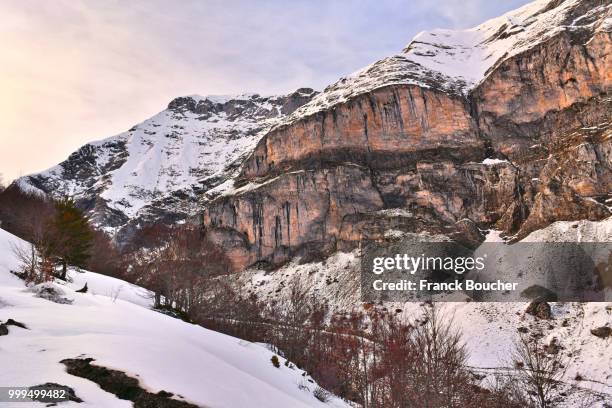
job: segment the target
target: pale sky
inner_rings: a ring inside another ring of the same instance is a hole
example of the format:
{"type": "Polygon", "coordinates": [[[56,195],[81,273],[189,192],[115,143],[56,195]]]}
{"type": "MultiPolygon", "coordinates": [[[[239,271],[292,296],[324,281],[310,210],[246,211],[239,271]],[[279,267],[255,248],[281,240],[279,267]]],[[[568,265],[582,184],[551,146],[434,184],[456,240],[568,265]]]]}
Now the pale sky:
{"type": "Polygon", "coordinates": [[[339,78],[381,58],[399,52],[419,31],[437,28],[467,28],[525,4],[527,0],[507,0],[500,2],[485,0],[370,0],[242,0],[238,1],[108,0],[0,0],[0,169],[5,181],[45,169],[60,162],[83,144],[117,134],[164,109],[174,97],[193,94],[227,94],[253,92],[263,94],[288,93],[300,87],[321,89],[339,78]]]}

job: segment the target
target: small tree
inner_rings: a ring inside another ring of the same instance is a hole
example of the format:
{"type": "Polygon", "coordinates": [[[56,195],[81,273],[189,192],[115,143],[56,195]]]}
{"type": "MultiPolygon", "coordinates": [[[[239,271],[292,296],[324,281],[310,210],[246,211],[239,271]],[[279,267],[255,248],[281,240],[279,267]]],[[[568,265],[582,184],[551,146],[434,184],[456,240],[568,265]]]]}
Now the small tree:
{"type": "Polygon", "coordinates": [[[55,215],[50,223],[48,236],[50,253],[55,257],[62,268],[59,278],[66,280],[67,265],[69,264],[81,267],[85,266],[90,257],[90,251],[93,244],[93,234],[88,221],[84,214],[76,207],[74,201],[70,199],[62,199],[55,204],[55,215]]]}
{"type": "Polygon", "coordinates": [[[553,353],[548,353],[544,347],[540,344],[536,338],[521,335],[520,339],[515,344],[515,349],[512,356],[515,366],[518,370],[518,379],[526,391],[528,398],[532,401],[534,405],[540,408],[546,408],[556,406],[554,399],[557,387],[561,384],[561,380],[567,369],[566,364],[561,352],[553,353]]]}

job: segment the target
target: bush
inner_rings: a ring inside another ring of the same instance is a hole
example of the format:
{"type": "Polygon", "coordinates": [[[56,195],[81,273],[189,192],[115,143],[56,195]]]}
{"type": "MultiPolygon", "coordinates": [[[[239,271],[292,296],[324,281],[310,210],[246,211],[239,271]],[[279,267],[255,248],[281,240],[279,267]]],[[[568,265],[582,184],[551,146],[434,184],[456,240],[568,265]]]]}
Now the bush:
{"type": "Polygon", "coordinates": [[[277,368],[280,368],[280,363],[278,357],[275,355],[273,355],[271,359],[272,365],[277,368]]]}

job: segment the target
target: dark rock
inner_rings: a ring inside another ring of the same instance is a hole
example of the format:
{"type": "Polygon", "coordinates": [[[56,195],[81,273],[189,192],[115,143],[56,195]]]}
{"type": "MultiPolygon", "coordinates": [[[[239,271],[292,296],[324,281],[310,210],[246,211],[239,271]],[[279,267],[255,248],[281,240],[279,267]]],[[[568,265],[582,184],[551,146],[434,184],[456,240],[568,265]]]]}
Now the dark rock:
{"type": "Polygon", "coordinates": [[[6,324],[0,324],[0,336],[8,335],[9,334],[8,327],[7,328],[6,324]]]}
{"type": "Polygon", "coordinates": [[[82,289],[76,290],[77,293],[87,293],[88,289],[87,283],[86,282],[82,289]]]}
{"type": "Polygon", "coordinates": [[[84,359],[66,359],[61,361],[67,368],[69,374],[88,379],[99,385],[102,389],[115,395],[120,399],[134,401],[134,408],[198,408],[197,405],[177,400],[171,398],[173,394],[164,390],[154,394],[143,389],[140,385],[138,379],[130,377],[123,372],[91,364],[92,358],[84,359]]]}
{"type": "Polygon", "coordinates": [[[525,297],[529,299],[533,299],[536,302],[555,302],[559,299],[556,293],[544,287],[537,285],[533,285],[521,291],[521,296],[525,297]]]}
{"type": "MultiPolygon", "coordinates": [[[[56,383],[48,382],[46,383],[30,387],[28,388],[32,390],[41,389],[47,389],[52,388],[65,390],[69,401],[71,401],[82,404],[83,400],[77,396],[74,389],[70,387],[62,385],[56,383]]],[[[39,398],[35,401],[46,402],[50,402],[54,399],[45,398],[39,398]]],[[[59,402],[63,402],[63,400],[59,402]]]]}
{"type": "Polygon", "coordinates": [[[612,336],[612,328],[611,328],[607,326],[602,326],[602,327],[591,329],[591,334],[592,334],[597,337],[604,339],[608,338],[608,337],[612,336]]]}
{"type": "Polygon", "coordinates": [[[23,329],[28,329],[28,327],[23,323],[16,321],[11,318],[9,318],[6,322],[5,324],[8,326],[9,325],[11,325],[22,328],[23,329]]]}
{"type": "Polygon", "coordinates": [[[532,301],[526,309],[526,313],[534,316],[539,319],[548,320],[552,318],[551,307],[547,302],[536,301],[532,301]]]}

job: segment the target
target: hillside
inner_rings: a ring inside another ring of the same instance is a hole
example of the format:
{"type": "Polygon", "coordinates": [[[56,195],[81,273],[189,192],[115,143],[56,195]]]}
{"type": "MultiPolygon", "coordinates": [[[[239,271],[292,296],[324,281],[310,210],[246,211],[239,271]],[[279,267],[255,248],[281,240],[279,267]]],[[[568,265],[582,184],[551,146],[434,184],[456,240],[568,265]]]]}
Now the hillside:
{"type": "MultiPolygon", "coordinates": [[[[557,343],[568,358],[568,370],[564,377],[567,382],[583,388],[595,390],[605,395],[608,401],[612,403],[612,344],[609,340],[597,338],[591,333],[592,329],[603,326],[612,326],[612,301],[582,303],[560,302],[552,304],[552,319],[540,320],[526,313],[527,302],[472,302],[460,301],[438,303],[441,313],[452,319],[463,334],[469,353],[468,364],[477,372],[493,380],[493,374],[507,369],[510,363],[509,356],[520,333],[519,329],[542,334],[541,344],[557,343]],[[577,373],[583,377],[583,381],[575,381],[577,373]]],[[[329,305],[331,312],[366,311],[368,306],[361,301],[360,252],[356,250],[350,253],[337,252],[322,262],[304,262],[298,259],[272,272],[253,268],[227,279],[244,292],[254,293],[268,304],[289,302],[294,281],[319,303],[329,305]]],[[[602,221],[557,222],[528,236],[521,242],[612,242],[612,217],[602,221]]],[[[398,312],[404,320],[410,321],[421,314],[422,303],[412,302],[386,302],[379,307],[398,312]]],[[[499,231],[490,231],[486,242],[499,240],[499,231]]],[[[574,402],[568,400],[563,407],[572,407],[574,402]]],[[[612,293],[608,288],[608,300],[612,293]]]]}
{"type": "MultiPolygon", "coordinates": [[[[336,398],[324,405],[311,394],[317,385],[299,370],[286,367],[282,358],[280,368],[274,368],[270,361],[273,354],[263,345],[251,343],[202,328],[151,310],[148,291],[119,280],[89,272],[82,273],[71,270],[72,284],[49,283],[62,297],[74,300],[71,304],[60,304],[37,296],[9,271],[18,267],[12,249],[14,245],[27,246],[24,242],[0,229],[0,321],[5,322],[11,318],[26,325],[27,329],[8,325],[8,334],[0,337],[1,350],[0,357],[0,383],[7,386],[33,386],[51,382],[71,387],[83,403],[62,403],[61,406],[128,407],[133,404],[101,389],[94,382],[68,374],[61,360],[81,358],[94,358],[93,364],[124,372],[139,381],[141,387],[153,393],[163,390],[180,395],[179,399],[202,407],[243,407],[247,406],[276,407],[342,407],[346,405],[336,398]],[[75,293],[85,282],[90,290],[86,293],[75,293]]],[[[2,406],[24,406],[24,403],[6,404],[2,406]]],[[[46,406],[42,403],[31,406],[46,406]]]]}

